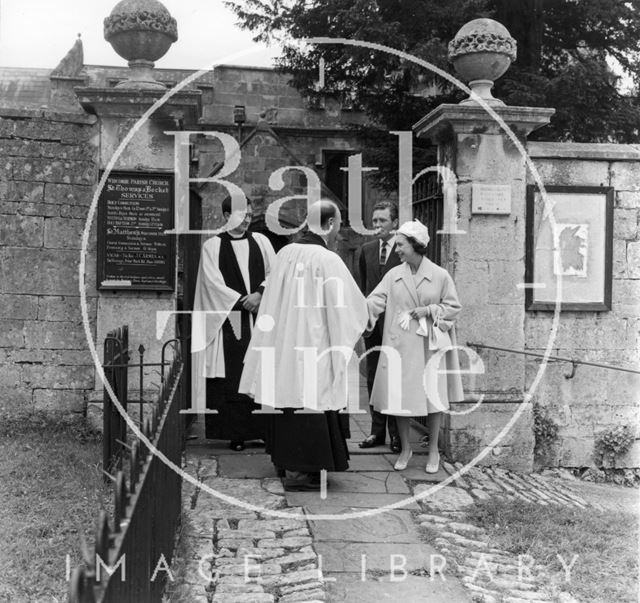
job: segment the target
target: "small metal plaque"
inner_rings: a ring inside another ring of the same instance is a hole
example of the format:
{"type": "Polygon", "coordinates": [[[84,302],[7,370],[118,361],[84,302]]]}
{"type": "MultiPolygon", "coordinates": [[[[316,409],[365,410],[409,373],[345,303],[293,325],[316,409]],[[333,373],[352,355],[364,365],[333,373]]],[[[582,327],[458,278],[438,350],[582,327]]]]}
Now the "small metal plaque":
{"type": "Polygon", "coordinates": [[[474,183],[472,186],[472,214],[501,214],[505,215],[511,213],[511,185],[506,185],[474,183]]]}

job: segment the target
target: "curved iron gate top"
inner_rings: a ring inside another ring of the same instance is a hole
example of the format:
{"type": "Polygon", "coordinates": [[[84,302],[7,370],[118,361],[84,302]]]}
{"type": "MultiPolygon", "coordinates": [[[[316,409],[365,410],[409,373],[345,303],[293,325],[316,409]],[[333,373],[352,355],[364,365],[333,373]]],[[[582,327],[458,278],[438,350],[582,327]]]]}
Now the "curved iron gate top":
{"type": "Polygon", "coordinates": [[[437,235],[437,231],[442,229],[443,223],[443,197],[439,174],[435,172],[430,172],[420,177],[413,185],[413,216],[427,227],[431,238],[428,246],[427,257],[436,264],[441,265],[441,242],[440,235],[437,235]]]}

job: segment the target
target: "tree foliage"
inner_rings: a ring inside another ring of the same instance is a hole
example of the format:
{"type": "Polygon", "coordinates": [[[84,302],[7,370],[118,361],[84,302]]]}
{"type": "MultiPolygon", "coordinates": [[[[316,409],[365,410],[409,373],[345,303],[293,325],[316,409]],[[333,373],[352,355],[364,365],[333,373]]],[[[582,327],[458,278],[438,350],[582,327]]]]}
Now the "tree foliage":
{"type": "MultiPolygon", "coordinates": [[[[412,63],[385,52],[341,44],[321,45],[300,42],[306,38],[327,37],[360,40],[385,45],[425,60],[453,74],[447,58],[447,44],[465,22],[478,17],[492,17],[505,25],[518,43],[518,59],[496,84],[493,94],[511,105],[555,107],[556,113],[550,124],[535,135],[546,140],[589,142],[638,142],[640,138],[640,104],[637,93],[640,83],[640,0],[373,0],[238,0],[225,2],[238,16],[240,26],[253,32],[256,41],[281,43],[283,50],[276,66],[292,74],[292,84],[306,95],[335,93],[364,110],[381,131],[409,129],[418,119],[443,102],[459,102],[466,94],[445,80],[412,63]],[[319,58],[325,59],[325,88],[317,92],[319,58]]],[[[373,132],[373,126],[362,133],[371,138],[381,162],[397,143],[396,138],[373,132]]]]}

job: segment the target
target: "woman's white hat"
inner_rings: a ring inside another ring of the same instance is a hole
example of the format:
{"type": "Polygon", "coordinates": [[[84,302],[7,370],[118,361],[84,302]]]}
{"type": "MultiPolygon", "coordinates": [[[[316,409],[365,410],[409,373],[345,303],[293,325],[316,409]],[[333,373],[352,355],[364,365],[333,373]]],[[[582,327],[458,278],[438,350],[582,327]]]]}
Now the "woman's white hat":
{"type": "Polygon", "coordinates": [[[401,234],[414,239],[425,246],[427,246],[430,240],[429,232],[427,227],[417,220],[413,220],[404,223],[397,229],[396,234],[401,234]]]}

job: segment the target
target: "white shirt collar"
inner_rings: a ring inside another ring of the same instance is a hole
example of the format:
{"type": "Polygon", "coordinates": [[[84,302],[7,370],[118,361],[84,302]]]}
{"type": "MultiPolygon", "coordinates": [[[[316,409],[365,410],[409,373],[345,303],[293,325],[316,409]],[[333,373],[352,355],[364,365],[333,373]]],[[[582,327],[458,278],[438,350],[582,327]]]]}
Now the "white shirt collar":
{"type": "Polygon", "coordinates": [[[384,240],[380,239],[380,244],[379,249],[381,250],[383,244],[387,245],[389,251],[392,249],[395,243],[396,237],[395,235],[391,235],[393,236],[386,241],[382,241],[384,240]]]}

